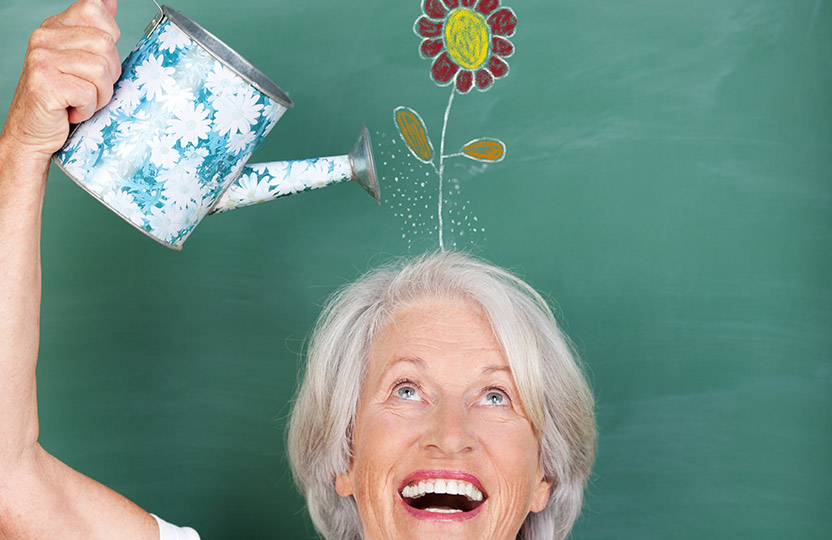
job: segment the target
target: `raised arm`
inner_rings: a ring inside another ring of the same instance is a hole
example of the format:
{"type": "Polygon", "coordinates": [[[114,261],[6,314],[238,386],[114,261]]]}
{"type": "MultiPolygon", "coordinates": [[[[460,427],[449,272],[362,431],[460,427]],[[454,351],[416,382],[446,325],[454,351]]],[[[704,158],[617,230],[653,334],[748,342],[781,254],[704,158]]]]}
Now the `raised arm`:
{"type": "Polygon", "coordinates": [[[39,444],[35,372],[38,349],[41,290],[40,248],[41,212],[51,154],[60,148],[68,135],[69,125],[86,119],[111,99],[113,85],[121,71],[115,44],[120,34],[114,19],[117,0],[80,0],[58,15],[49,18],[31,36],[21,76],[0,139],[0,539],[124,539],[156,540],[159,533],[151,516],[118,494],[75,471],[48,454],[39,444]]]}

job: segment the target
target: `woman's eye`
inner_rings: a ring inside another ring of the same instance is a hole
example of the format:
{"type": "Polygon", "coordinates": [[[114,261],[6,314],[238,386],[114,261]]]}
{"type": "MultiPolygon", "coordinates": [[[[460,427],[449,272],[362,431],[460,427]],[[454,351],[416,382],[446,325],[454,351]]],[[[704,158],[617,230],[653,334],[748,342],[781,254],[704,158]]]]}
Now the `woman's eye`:
{"type": "Polygon", "coordinates": [[[496,390],[492,390],[485,394],[484,398],[485,404],[490,405],[503,405],[507,404],[508,400],[505,394],[501,391],[496,390]]]}
{"type": "Polygon", "coordinates": [[[419,398],[417,390],[415,386],[409,385],[403,385],[398,387],[395,391],[396,396],[402,399],[410,400],[414,400],[419,398]]]}

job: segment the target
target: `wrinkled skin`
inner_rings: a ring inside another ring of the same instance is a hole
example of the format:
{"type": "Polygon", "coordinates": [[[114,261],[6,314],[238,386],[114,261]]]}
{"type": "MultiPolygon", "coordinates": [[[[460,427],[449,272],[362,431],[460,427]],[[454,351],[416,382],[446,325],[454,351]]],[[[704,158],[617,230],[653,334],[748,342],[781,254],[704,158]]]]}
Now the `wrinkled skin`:
{"type": "Polygon", "coordinates": [[[338,494],[355,497],[367,540],[396,540],[429,538],[514,540],[527,514],[545,508],[551,484],[543,475],[536,436],[523,410],[511,373],[489,324],[479,308],[466,301],[427,298],[398,310],[378,335],[370,351],[354,434],[354,459],[350,470],[335,479],[338,494]],[[418,518],[408,511],[399,493],[407,476],[417,471],[438,471],[432,475],[442,477],[442,471],[471,474],[480,482],[488,496],[478,513],[467,519],[453,519],[444,514],[418,518]]]}
{"type": "Polygon", "coordinates": [[[41,289],[40,247],[41,213],[51,155],[63,145],[71,124],[83,121],[108,102],[121,69],[116,44],[121,34],[115,21],[116,0],[78,0],[62,13],[48,18],[31,36],[20,77],[0,139],[0,343],[5,344],[0,351],[0,512],[0,539],[16,539],[109,540],[116,537],[140,540],[157,540],[160,534],[152,516],[125,498],[64,464],[40,446],[35,377],[38,350],[41,289]]]}

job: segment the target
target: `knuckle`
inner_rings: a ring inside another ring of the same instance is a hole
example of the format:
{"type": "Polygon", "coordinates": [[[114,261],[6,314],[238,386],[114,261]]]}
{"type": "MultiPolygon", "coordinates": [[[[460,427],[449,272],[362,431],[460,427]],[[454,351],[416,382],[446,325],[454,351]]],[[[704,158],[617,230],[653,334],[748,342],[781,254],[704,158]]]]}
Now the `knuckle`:
{"type": "Polygon", "coordinates": [[[41,69],[32,69],[28,71],[25,82],[25,89],[30,92],[37,91],[45,87],[47,83],[47,78],[45,70],[41,69]]]}
{"type": "Polygon", "coordinates": [[[81,0],[79,5],[81,16],[87,19],[92,19],[96,18],[101,15],[101,10],[102,6],[99,1],[93,0],[81,0]]]}
{"type": "Polygon", "coordinates": [[[103,54],[110,54],[110,52],[116,49],[116,45],[112,35],[103,30],[95,29],[94,41],[96,48],[96,50],[103,54]]]}
{"type": "Polygon", "coordinates": [[[110,77],[110,68],[109,63],[105,58],[100,56],[96,56],[94,64],[95,64],[95,74],[100,82],[106,85],[110,77]]]}
{"type": "Polygon", "coordinates": [[[108,28],[111,17],[106,8],[100,0],[85,0],[81,10],[82,16],[85,20],[92,24],[97,28],[108,28]]]}
{"type": "Polygon", "coordinates": [[[83,108],[91,108],[97,103],[98,97],[98,92],[97,88],[93,83],[85,82],[80,85],[79,94],[83,108]]]}
{"type": "Polygon", "coordinates": [[[40,29],[51,28],[57,25],[59,20],[59,15],[54,15],[45,19],[42,23],[40,29]]]}
{"type": "Polygon", "coordinates": [[[33,32],[30,36],[28,44],[30,49],[34,49],[43,46],[48,40],[48,36],[51,32],[45,27],[40,27],[33,32]]]}
{"type": "Polygon", "coordinates": [[[39,70],[44,68],[48,64],[49,52],[45,48],[39,47],[35,47],[30,49],[27,56],[26,63],[29,69],[34,70],[39,70]]]}

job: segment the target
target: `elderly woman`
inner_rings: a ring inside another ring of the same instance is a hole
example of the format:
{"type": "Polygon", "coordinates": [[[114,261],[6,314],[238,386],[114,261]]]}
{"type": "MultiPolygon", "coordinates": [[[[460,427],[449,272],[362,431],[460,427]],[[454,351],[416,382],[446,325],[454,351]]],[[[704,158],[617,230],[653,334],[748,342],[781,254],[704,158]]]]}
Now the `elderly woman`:
{"type": "MultiPolygon", "coordinates": [[[[444,253],[374,272],[343,290],[327,307],[310,343],[306,373],[292,416],[289,437],[292,466],[316,527],[328,540],[424,538],[564,538],[580,509],[582,493],[594,456],[593,400],[578,366],[547,305],[528,285],[505,271],[461,255],[444,253]]],[[[172,526],[53,457],[39,445],[35,371],[39,339],[41,210],[51,155],[64,144],[70,125],[84,120],[109,101],[118,72],[116,0],[79,0],[64,12],[48,19],[31,37],[22,74],[0,140],[0,438],[0,538],[175,540],[198,539],[195,531],[172,526]]]]}
{"type": "Polygon", "coordinates": [[[376,270],[343,289],[327,304],[309,345],[306,371],[290,422],[289,454],[296,481],[306,497],[313,523],[327,540],[431,538],[510,539],[564,539],[580,510],[583,490],[593,461],[595,433],[592,396],[566,341],[545,301],[528,284],[501,269],[456,253],[442,253],[376,270]]]}

